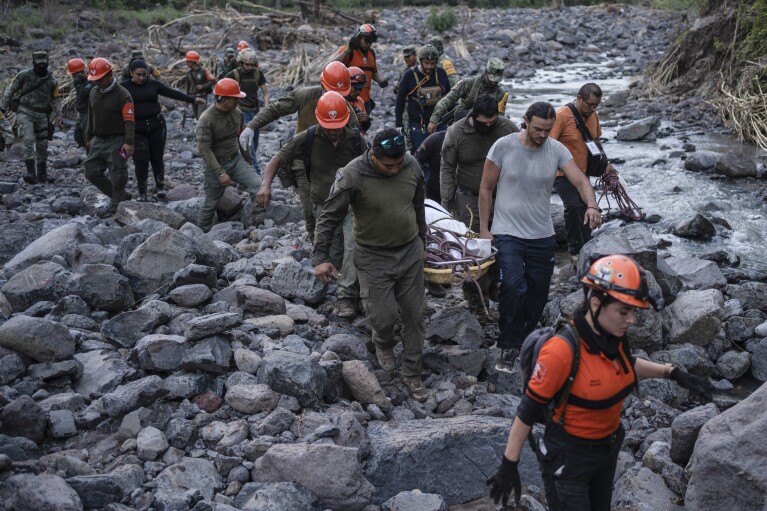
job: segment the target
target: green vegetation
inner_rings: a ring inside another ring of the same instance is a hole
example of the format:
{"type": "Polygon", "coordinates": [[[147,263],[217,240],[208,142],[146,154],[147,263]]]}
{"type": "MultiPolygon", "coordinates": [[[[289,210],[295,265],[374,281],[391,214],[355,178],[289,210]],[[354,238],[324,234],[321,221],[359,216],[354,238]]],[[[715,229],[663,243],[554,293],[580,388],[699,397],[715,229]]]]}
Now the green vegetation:
{"type": "Polygon", "coordinates": [[[450,30],[455,27],[458,21],[458,17],[452,9],[438,11],[433,9],[427,19],[427,22],[430,28],[437,32],[441,33],[450,30]]]}
{"type": "Polygon", "coordinates": [[[767,55],[767,0],[753,0],[752,2],[746,1],[742,1],[737,12],[737,17],[740,28],[746,35],[742,43],[736,52],[737,59],[743,61],[754,60],[767,55]]]}

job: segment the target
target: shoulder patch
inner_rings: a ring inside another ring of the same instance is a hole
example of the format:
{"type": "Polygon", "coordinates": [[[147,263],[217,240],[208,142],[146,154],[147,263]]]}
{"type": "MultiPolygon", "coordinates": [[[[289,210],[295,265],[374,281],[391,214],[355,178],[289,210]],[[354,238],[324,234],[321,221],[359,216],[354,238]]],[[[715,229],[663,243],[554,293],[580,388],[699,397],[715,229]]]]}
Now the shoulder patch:
{"type": "Polygon", "coordinates": [[[335,180],[340,182],[343,177],[343,172],[339,169],[336,173],[335,180]]]}
{"type": "Polygon", "coordinates": [[[453,63],[451,60],[445,59],[442,64],[443,64],[443,68],[446,74],[449,75],[456,74],[456,71],[453,63]]]}
{"type": "Polygon", "coordinates": [[[531,378],[539,383],[542,383],[544,379],[547,372],[546,367],[541,364],[541,363],[537,361],[532,373],[531,378]]]}

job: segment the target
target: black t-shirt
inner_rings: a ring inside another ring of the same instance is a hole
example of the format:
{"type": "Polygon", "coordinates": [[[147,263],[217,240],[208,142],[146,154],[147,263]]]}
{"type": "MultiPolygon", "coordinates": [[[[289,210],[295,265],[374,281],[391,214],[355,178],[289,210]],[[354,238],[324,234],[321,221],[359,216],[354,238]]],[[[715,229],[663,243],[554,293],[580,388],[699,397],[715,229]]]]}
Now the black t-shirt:
{"type": "Polygon", "coordinates": [[[135,112],[134,113],[136,121],[144,120],[158,116],[161,112],[161,106],[158,100],[160,95],[189,103],[194,103],[195,98],[175,89],[169,87],[160,81],[149,79],[139,86],[131,80],[125,80],[120,84],[129,91],[133,99],[135,112]]]}
{"type": "Polygon", "coordinates": [[[446,131],[439,131],[428,136],[417,150],[414,157],[423,165],[429,163],[429,176],[426,185],[426,197],[439,203],[441,202],[440,187],[440,178],[441,150],[446,135],[446,131]]]}

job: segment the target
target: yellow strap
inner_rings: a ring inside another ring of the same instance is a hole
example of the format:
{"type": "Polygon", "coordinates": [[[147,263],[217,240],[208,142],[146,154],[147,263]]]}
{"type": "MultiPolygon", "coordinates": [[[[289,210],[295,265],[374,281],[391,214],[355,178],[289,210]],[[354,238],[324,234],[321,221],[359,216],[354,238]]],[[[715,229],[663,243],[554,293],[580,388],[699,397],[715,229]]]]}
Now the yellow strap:
{"type": "Polygon", "coordinates": [[[508,96],[508,92],[506,92],[499,101],[498,104],[498,109],[499,113],[505,113],[506,105],[508,96]]]}

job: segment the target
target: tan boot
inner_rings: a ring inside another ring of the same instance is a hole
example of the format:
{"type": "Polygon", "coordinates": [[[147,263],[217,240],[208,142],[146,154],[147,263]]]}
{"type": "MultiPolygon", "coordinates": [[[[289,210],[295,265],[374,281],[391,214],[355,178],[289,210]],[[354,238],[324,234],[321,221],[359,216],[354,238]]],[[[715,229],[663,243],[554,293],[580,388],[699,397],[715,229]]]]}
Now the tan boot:
{"type": "Polygon", "coordinates": [[[395,356],[392,349],[384,349],[377,347],[375,349],[377,359],[381,369],[387,372],[392,372],[396,370],[395,356]]]}
{"type": "Polygon", "coordinates": [[[351,301],[347,299],[341,299],[337,301],[336,306],[333,311],[333,314],[338,316],[344,319],[354,319],[357,315],[357,309],[351,301]]]}
{"type": "Polygon", "coordinates": [[[412,398],[417,401],[423,403],[428,399],[428,392],[424,385],[419,377],[403,377],[403,381],[409,392],[412,398]]]}

